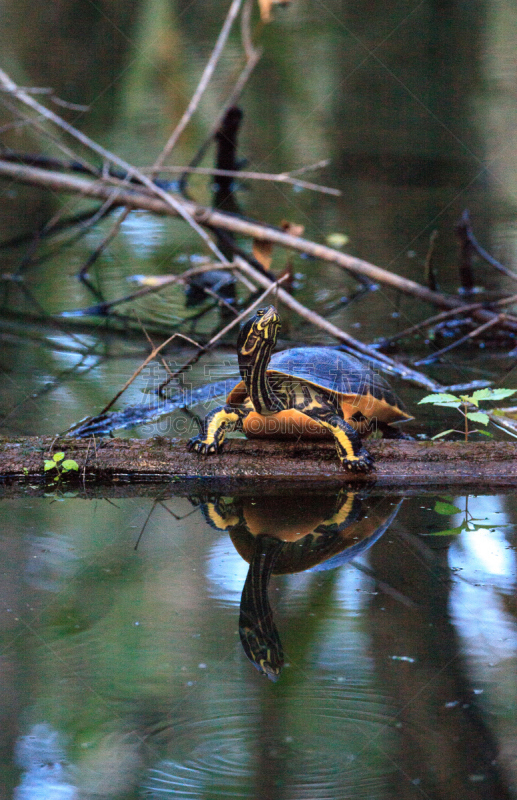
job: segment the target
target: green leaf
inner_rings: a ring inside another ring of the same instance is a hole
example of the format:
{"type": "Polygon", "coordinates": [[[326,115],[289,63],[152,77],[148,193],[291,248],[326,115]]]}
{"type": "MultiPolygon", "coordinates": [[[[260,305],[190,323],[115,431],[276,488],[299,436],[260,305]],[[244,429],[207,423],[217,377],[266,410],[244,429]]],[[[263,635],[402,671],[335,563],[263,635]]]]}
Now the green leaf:
{"type": "Polygon", "coordinates": [[[436,501],[435,505],[433,510],[437,513],[443,515],[450,515],[458,513],[461,513],[461,509],[455,505],[448,503],[440,501],[436,501]]]}
{"type": "Polygon", "coordinates": [[[56,463],[53,461],[49,460],[45,460],[44,463],[44,471],[47,471],[56,468],[56,463]]]}
{"type": "Polygon", "coordinates": [[[53,459],[56,463],[60,461],[64,458],[64,452],[57,452],[59,453],[55,453],[52,457],[53,459]]]}
{"type": "Polygon", "coordinates": [[[435,435],[436,436],[431,437],[431,441],[442,437],[450,433],[455,432],[459,432],[454,429],[449,429],[442,432],[435,435]]]}
{"type": "Polygon", "coordinates": [[[473,421],[486,425],[489,423],[489,418],[487,414],[482,412],[467,412],[466,417],[473,421]]]}
{"type": "Polygon", "coordinates": [[[435,405],[450,404],[460,404],[460,399],[454,395],[446,393],[434,393],[426,396],[419,401],[419,404],[430,403],[435,405]]]}
{"type": "Polygon", "coordinates": [[[511,396],[517,392],[517,389],[513,389],[497,388],[496,389],[486,388],[487,389],[478,390],[471,396],[479,401],[484,400],[489,400],[491,401],[503,399],[511,396]]]}
{"type": "Polygon", "coordinates": [[[79,466],[75,460],[68,459],[62,462],[62,468],[65,472],[75,470],[75,471],[79,470],[79,466]]]}
{"type": "Polygon", "coordinates": [[[461,400],[465,403],[470,403],[478,407],[479,400],[475,399],[473,395],[460,395],[461,400]]]}
{"type": "Polygon", "coordinates": [[[490,438],[493,438],[493,434],[487,431],[479,430],[475,431],[475,432],[483,435],[490,438]]]}
{"type": "Polygon", "coordinates": [[[58,482],[60,480],[60,476],[59,474],[55,476],[53,480],[55,481],[53,482],[58,482]]]}
{"type": "Polygon", "coordinates": [[[458,535],[465,529],[464,524],[455,528],[424,534],[422,535],[435,536],[449,536],[458,535]]]}
{"type": "Polygon", "coordinates": [[[489,388],[482,388],[484,389],[476,390],[471,396],[472,402],[475,402],[476,405],[481,401],[490,399],[492,394],[493,390],[489,388]]]}
{"type": "Polygon", "coordinates": [[[29,473],[27,468],[25,467],[22,468],[24,474],[27,476],[29,473]]]}

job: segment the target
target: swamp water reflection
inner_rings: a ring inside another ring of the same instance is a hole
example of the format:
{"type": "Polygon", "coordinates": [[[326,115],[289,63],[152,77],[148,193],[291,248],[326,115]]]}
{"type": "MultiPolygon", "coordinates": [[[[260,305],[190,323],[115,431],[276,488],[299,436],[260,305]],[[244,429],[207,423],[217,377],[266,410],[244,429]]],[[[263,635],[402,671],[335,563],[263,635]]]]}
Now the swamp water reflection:
{"type": "MultiPolygon", "coordinates": [[[[399,504],[395,497],[354,499],[310,496],[187,499],[108,496],[106,500],[40,497],[10,498],[7,490],[0,507],[3,582],[0,596],[1,656],[0,796],[28,800],[141,797],[372,800],[438,798],[502,800],[517,796],[515,538],[517,504],[514,495],[469,498],[469,511],[478,522],[451,538],[426,534],[461,525],[465,512],[448,519],[435,513],[435,496],[406,497],[387,532],[372,540],[399,504]],[[258,562],[258,599],[266,588],[286,663],[276,684],[262,677],[246,659],[239,635],[242,593],[251,567],[258,562]],[[262,569],[254,533],[279,533],[272,520],[280,511],[292,533],[327,528],[304,545],[272,539],[278,572],[292,545],[315,560],[307,570],[278,576],[262,569]],[[217,531],[204,517],[211,505],[223,513],[217,531]],[[347,516],[357,513],[364,537],[350,531],[347,516]],[[337,550],[316,566],[319,544],[337,550]],[[348,563],[324,570],[362,545],[348,563]]],[[[287,170],[331,158],[320,179],[344,191],[341,200],[331,200],[267,183],[250,185],[238,195],[246,214],[278,225],[283,218],[305,224],[309,239],[345,232],[351,253],[421,282],[431,231],[440,228],[436,257],[442,290],[457,291],[455,224],[463,208],[470,208],[480,240],[510,267],[517,251],[515,156],[515,6],[503,0],[486,4],[440,3],[355,3],[297,3],[264,31],[265,57],[243,96],[244,121],[240,151],[252,169],[287,170]]],[[[20,85],[51,86],[61,98],[91,106],[75,123],[136,164],[151,164],[183,112],[221,27],[221,3],[171,3],[167,0],[91,3],[34,0],[4,0],[0,41],[20,85]]],[[[4,284],[2,303],[2,433],[53,433],[104,407],[143,360],[138,341],[80,329],[73,334],[15,316],[34,312],[34,302],[13,282],[4,284]]],[[[96,278],[108,300],[126,295],[130,276],[168,274],[196,264],[202,250],[196,235],[177,222],[135,212],[98,262],[96,278]]],[[[366,303],[342,304],[357,283],[337,269],[292,256],[293,269],[304,276],[296,297],[365,341],[392,334],[423,318],[422,305],[381,288],[366,303]]],[[[109,218],[69,248],[56,247],[44,261],[25,262],[31,244],[4,251],[3,274],[25,271],[26,285],[46,312],[55,314],[92,305],[91,295],[75,276],[113,226],[109,218]]],[[[63,205],[51,194],[2,184],[0,227],[3,241],[44,226],[63,205]]],[[[188,163],[210,128],[237,62],[235,43],[223,60],[223,70],[179,144],[176,163],[188,163]]],[[[497,382],[514,364],[505,351],[484,360],[472,349],[444,360],[434,375],[446,384],[486,377],[497,382]]],[[[176,287],[138,304],[137,313],[165,332],[185,317],[185,292],[176,287]]],[[[40,142],[18,127],[2,137],[14,150],[40,151],[40,142]]],[[[499,276],[482,267],[475,277],[490,295],[508,287],[499,276]]],[[[321,344],[321,335],[290,320],[292,339],[305,344],[321,344]]],[[[192,177],[189,186],[200,203],[213,199],[208,180],[192,177]]],[[[419,422],[428,434],[450,426],[421,407],[419,422]]],[[[152,376],[126,393],[124,404],[137,403],[152,376]]],[[[413,409],[422,395],[406,384],[400,393],[413,409]]],[[[195,386],[225,375],[193,369],[195,386]]],[[[205,333],[219,321],[214,312],[195,331],[205,333]]],[[[277,251],[272,268],[285,269],[285,253],[277,251]]],[[[174,351],[178,367],[192,354],[174,351]]]]}
{"type": "MultiPolygon", "coordinates": [[[[345,798],[503,798],[515,796],[515,664],[517,651],[515,529],[517,510],[514,496],[469,497],[469,529],[456,536],[428,535],[460,525],[467,515],[439,516],[433,495],[406,498],[341,490],[340,494],[263,494],[194,498],[168,496],[163,499],[124,497],[88,501],[79,497],[5,499],[1,505],[4,576],[2,594],[3,748],[2,779],[5,796],[24,798],[140,797],[345,798]],[[249,658],[277,681],[265,680],[245,658],[249,658]]],[[[454,498],[457,508],[465,509],[465,498],[454,498]]]]}

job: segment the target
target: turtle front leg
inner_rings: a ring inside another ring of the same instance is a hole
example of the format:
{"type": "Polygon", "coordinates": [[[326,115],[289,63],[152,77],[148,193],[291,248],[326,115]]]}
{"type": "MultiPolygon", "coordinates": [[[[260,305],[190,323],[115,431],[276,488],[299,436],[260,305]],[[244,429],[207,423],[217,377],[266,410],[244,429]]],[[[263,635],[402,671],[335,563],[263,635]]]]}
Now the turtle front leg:
{"type": "Polygon", "coordinates": [[[368,473],[374,469],[374,460],[372,455],[363,447],[362,440],[357,431],[332,409],[322,407],[307,410],[303,412],[326,428],[332,433],[338,455],[344,469],[353,473],[368,473]]]}
{"type": "Polygon", "coordinates": [[[225,405],[215,409],[207,415],[203,423],[202,431],[188,442],[188,449],[204,455],[214,454],[220,452],[222,448],[226,434],[237,429],[242,429],[242,425],[243,421],[250,412],[247,408],[225,405]]]}

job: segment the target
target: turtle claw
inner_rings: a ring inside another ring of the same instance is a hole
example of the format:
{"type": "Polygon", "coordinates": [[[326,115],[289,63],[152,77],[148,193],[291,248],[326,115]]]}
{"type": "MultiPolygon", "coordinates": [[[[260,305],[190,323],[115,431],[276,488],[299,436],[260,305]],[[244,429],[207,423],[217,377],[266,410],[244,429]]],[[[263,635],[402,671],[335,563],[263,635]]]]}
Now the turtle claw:
{"type": "Polygon", "coordinates": [[[374,470],[374,457],[363,448],[359,453],[357,460],[344,460],[343,465],[346,470],[353,473],[368,473],[374,470]]]}
{"type": "Polygon", "coordinates": [[[221,448],[215,441],[209,442],[206,441],[201,434],[200,434],[190,439],[187,445],[188,450],[192,452],[196,452],[201,455],[211,455],[220,452],[221,448]]]}

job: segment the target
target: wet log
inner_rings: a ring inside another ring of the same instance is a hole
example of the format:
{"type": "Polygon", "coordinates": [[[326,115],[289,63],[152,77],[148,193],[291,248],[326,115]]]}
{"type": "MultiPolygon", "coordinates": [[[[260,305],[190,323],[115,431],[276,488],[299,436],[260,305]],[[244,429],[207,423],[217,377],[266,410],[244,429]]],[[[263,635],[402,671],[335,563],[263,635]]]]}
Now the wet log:
{"type": "Polygon", "coordinates": [[[373,440],[367,444],[376,461],[375,473],[350,476],[338,463],[333,442],[281,442],[239,439],[229,439],[224,454],[204,458],[187,451],[185,441],[156,437],[148,439],[74,439],[47,437],[0,438],[0,480],[4,485],[19,481],[34,484],[55,485],[56,470],[44,471],[44,461],[60,450],[79,465],[78,471],[69,473],[56,483],[59,487],[100,484],[105,485],[151,483],[175,487],[175,494],[233,490],[245,486],[251,490],[273,484],[278,491],[284,487],[335,488],[353,481],[359,484],[373,484],[378,488],[434,487],[443,490],[454,486],[470,492],[517,486],[517,442],[481,443],[373,440]]]}

